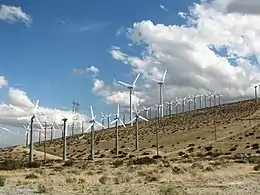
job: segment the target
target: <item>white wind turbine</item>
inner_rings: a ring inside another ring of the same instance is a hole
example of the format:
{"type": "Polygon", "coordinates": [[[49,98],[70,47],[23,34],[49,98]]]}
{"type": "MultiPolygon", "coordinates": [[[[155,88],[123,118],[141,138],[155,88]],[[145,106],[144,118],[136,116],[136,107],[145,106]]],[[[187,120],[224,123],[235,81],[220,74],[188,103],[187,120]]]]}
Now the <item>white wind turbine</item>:
{"type": "Polygon", "coordinates": [[[138,120],[139,118],[145,121],[149,121],[148,120],[140,115],[138,114],[140,113],[137,109],[135,105],[135,113],[134,118],[128,123],[133,123],[135,120],[136,125],[135,138],[135,150],[138,150],[139,146],[139,133],[138,120]]]}
{"type": "Polygon", "coordinates": [[[163,104],[164,100],[163,99],[162,88],[164,84],[165,79],[167,71],[166,69],[163,75],[162,80],[160,80],[152,79],[156,82],[157,82],[158,85],[159,83],[160,90],[159,88],[160,92],[159,90],[160,96],[160,105],[162,105],[161,113],[161,117],[165,116],[164,115],[163,110],[164,102],[163,104]]]}
{"type": "Polygon", "coordinates": [[[182,109],[182,113],[186,112],[185,111],[185,107],[186,103],[185,105],[186,97],[182,98],[184,99],[179,98],[180,101],[181,99],[182,109]]]}
{"type": "Polygon", "coordinates": [[[145,112],[147,120],[149,117],[148,118],[149,113],[148,113],[151,108],[152,107],[148,107],[148,108],[144,106],[143,107],[143,108],[145,112]]]}
{"type": "Polygon", "coordinates": [[[172,102],[166,102],[166,103],[168,107],[169,116],[173,115],[172,114],[172,106],[174,101],[170,101],[172,102]]]}
{"type": "Polygon", "coordinates": [[[209,93],[208,98],[210,107],[212,107],[212,100],[211,102],[213,95],[209,90],[209,93]]]}
{"type": "MultiPolygon", "coordinates": [[[[100,120],[102,125],[104,126],[104,120],[107,118],[105,117],[103,112],[101,112],[101,116],[102,116],[101,120],[100,120]]],[[[104,129],[103,126],[102,129],[104,129]]]]}
{"type": "Polygon", "coordinates": [[[180,103],[177,97],[176,98],[175,106],[176,110],[176,114],[178,114],[178,106],[181,105],[181,101],[180,103]]]}
{"type": "Polygon", "coordinates": [[[190,106],[192,105],[190,105],[193,100],[191,97],[190,93],[187,100],[188,104],[188,110],[190,113],[191,107],[190,106]]]}
{"type": "Polygon", "coordinates": [[[218,105],[220,105],[221,101],[221,97],[223,96],[223,93],[218,93],[216,97],[217,97],[218,101],[218,105]]]}
{"type": "Polygon", "coordinates": [[[193,95],[193,99],[194,109],[195,111],[197,108],[197,98],[201,97],[199,96],[201,95],[193,95]]]}
{"type": "Polygon", "coordinates": [[[107,114],[109,115],[106,115],[107,119],[107,127],[109,130],[110,126],[110,120],[111,114],[107,114]]]}
{"type": "Polygon", "coordinates": [[[22,125],[25,130],[25,139],[26,141],[25,140],[26,146],[27,148],[29,144],[29,137],[30,127],[30,123],[27,123],[27,126],[23,125],[22,125]]]}
{"type": "Polygon", "coordinates": [[[157,107],[157,111],[158,121],[160,118],[160,112],[162,109],[162,105],[155,104],[156,109],[157,107]]]}
{"type": "Polygon", "coordinates": [[[115,119],[110,123],[113,124],[115,123],[116,127],[115,136],[115,146],[116,154],[117,156],[119,152],[118,139],[118,121],[120,122],[122,126],[126,127],[123,122],[120,118],[120,109],[118,104],[117,108],[117,112],[115,116],[115,119]]]}
{"type": "Polygon", "coordinates": [[[202,97],[205,95],[203,94],[199,95],[198,94],[200,106],[200,110],[202,107],[202,97]]]}
{"type": "MultiPolygon", "coordinates": [[[[128,112],[130,112],[129,117],[131,122],[132,120],[132,93],[133,93],[136,86],[136,83],[140,75],[139,73],[138,73],[132,84],[132,85],[126,83],[121,81],[119,81],[117,82],[129,89],[130,102],[129,107],[130,111],[128,112]]],[[[131,125],[132,127],[132,122],[131,125]]]]}
{"type": "Polygon", "coordinates": [[[204,96],[204,100],[205,108],[207,107],[207,99],[208,95],[205,93],[202,95],[204,96]]]}
{"type": "Polygon", "coordinates": [[[39,100],[37,100],[37,101],[33,110],[33,111],[32,116],[25,116],[16,118],[19,120],[23,120],[30,121],[31,119],[31,117],[33,116],[36,118],[34,118],[36,122],[36,123],[41,129],[41,130],[45,131],[45,130],[40,121],[39,122],[38,114],[36,113],[41,113],[43,112],[39,111],[38,104],[39,106],[39,100]]]}
{"type": "Polygon", "coordinates": [[[92,106],[90,106],[91,118],[89,127],[87,128],[87,132],[91,127],[91,141],[90,156],[91,160],[94,160],[94,125],[96,124],[101,127],[105,127],[102,124],[95,120],[96,118],[96,116],[94,115],[92,106]]]}

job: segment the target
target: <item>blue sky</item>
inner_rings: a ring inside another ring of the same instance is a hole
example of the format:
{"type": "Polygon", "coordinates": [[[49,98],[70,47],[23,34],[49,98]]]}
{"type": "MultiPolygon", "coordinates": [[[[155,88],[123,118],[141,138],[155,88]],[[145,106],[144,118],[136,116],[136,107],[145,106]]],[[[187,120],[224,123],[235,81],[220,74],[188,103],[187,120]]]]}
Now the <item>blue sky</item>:
{"type": "MultiPolygon", "coordinates": [[[[7,79],[10,86],[19,84],[19,88],[25,89],[31,99],[36,99],[40,98],[42,105],[49,107],[59,107],[63,106],[70,107],[72,99],[80,101],[82,109],[87,108],[89,104],[96,104],[97,98],[90,92],[92,84],[91,78],[72,76],[72,69],[87,67],[94,64],[100,71],[99,77],[108,82],[112,82],[113,77],[119,78],[126,80],[133,80],[127,73],[131,68],[111,58],[109,51],[111,46],[115,45],[119,46],[127,51],[127,38],[123,30],[120,36],[115,35],[122,26],[124,29],[130,27],[136,22],[149,19],[155,23],[172,24],[180,24],[184,21],[176,15],[179,11],[186,12],[188,8],[194,1],[188,0],[181,1],[177,3],[169,0],[159,1],[122,1],[118,0],[110,1],[87,1],[83,0],[73,1],[69,0],[57,1],[49,0],[37,2],[33,0],[21,1],[10,0],[6,1],[1,0],[0,4],[20,6],[25,13],[29,14],[32,18],[33,22],[28,29],[23,23],[18,23],[10,24],[0,20],[0,47],[1,53],[0,64],[1,62],[0,71],[7,79]],[[167,12],[160,8],[160,4],[164,5],[168,10],[167,12]]],[[[130,51],[138,54],[138,51],[130,51]]],[[[104,106],[104,102],[99,102],[104,106]]]]}
{"type": "MultiPolygon", "coordinates": [[[[169,0],[159,1],[142,1],[138,0],[126,1],[117,0],[109,1],[98,0],[94,1],[78,0],[77,1],[65,0],[60,1],[56,0],[35,1],[33,0],[22,1],[8,0],[0,0],[0,4],[20,6],[25,13],[29,14],[32,18],[33,22],[29,28],[21,22],[10,24],[0,20],[0,71],[6,78],[11,86],[17,85],[28,93],[29,97],[33,99],[40,99],[43,106],[50,107],[59,107],[63,106],[70,107],[73,99],[80,101],[82,109],[87,108],[90,103],[96,105],[97,99],[91,92],[92,81],[90,77],[78,77],[72,76],[72,69],[87,67],[93,64],[100,69],[99,77],[108,82],[112,82],[113,77],[120,78],[126,80],[132,80],[128,73],[130,68],[112,58],[109,52],[111,46],[115,45],[119,46],[127,51],[127,39],[123,30],[120,36],[115,35],[120,27],[126,28],[130,27],[136,22],[149,19],[155,23],[172,24],[180,24],[184,21],[176,15],[179,11],[186,12],[188,8],[194,1],[190,0],[186,0],[177,2],[169,0]],[[160,4],[164,5],[168,10],[167,12],[160,8],[160,4]]],[[[105,106],[104,102],[99,102],[102,106],[105,106]]]]}

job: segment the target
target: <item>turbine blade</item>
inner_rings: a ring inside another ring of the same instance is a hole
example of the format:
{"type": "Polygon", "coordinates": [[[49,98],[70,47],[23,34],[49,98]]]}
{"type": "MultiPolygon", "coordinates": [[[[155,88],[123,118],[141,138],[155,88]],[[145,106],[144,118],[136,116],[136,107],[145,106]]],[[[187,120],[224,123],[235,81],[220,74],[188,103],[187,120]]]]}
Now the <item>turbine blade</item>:
{"type": "Polygon", "coordinates": [[[90,106],[91,116],[93,120],[94,116],[92,106],[90,106]]]}
{"type": "Polygon", "coordinates": [[[119,104],[117,106],[117,116],[118,118],[120,113],[118,112],[120,111],[119,104]]]}
{"type": "Polygon", "coordinates": [[[117,119],[114,120],[110,123],[113,124],[117,122],[119,120],[117,119]]]}
{"type": "Polygon", "coordinates": [[[124,125],[125,129],[126,127],[122,120],[120,118],[119,121],[123,127],[124,125]]]}
{"type": "Polygon", "coordinates": [[[138,79],[140,75],[140,73],[138,73],[134,81],[133,82],[132,86],[135,86],[138,79]]]}
{"type": "Polygon", "coordinates": [[[132,86],[124,82],[120,81],[117,82],[126,87],[132,87],[132,86]]]}
{"type": "Polygon", "coordinates": [[[0,126],[1,129],[8,132],[10,132],[12,131],[4,127],[0,126]]]}
{"type": "Polygon", "coordinates": [[[145,118],[141,116],[138,117],[143,120],[148,122],[149,121],[145,118]]]}
{"type": "Polygon", "coordinates": [[[86,130],[87,131],[95,124],[91,123],[86,130]]]}
{"type": "Polygon", "coordinates": [[[100,123],[96,121],[94,122],[99,126],[104,128],[104,126],[100,123]]]}
{"type": "Polygon", "coordinates": [[[157,83],[158,83],[162,82],[156,79],[151,79],[157,83]]]}
{"type": "Polygon", "coordinates": [[[35,117],[35,119],[37,123],[44,132],[45,130],[44,128],[37,117],[35,117]]]}
{"type": "Polygon", "coordinates": [[[19,117],[16,119],[21,120],[30,120],[31,118],[31,116],[25,116],[23,117],[19,117]]]}
{"type": "Polygon", "coordinates": [[[129,124],[134,122],[136,119],[137,118],[133,118],[130,122],[129,120],[129,124]]]}
{"type": "Polygon", "coordinates": [[[162,81],[164,83],[167,71],[167,69],[166,69],[163,76],[162,81]]]}
{"type": "Polygon", "coordinates": [[[37,100],[36,105],[35,103],[34,114],[38,111],[36,110],[38,110],[39,100],[37,100]]]}

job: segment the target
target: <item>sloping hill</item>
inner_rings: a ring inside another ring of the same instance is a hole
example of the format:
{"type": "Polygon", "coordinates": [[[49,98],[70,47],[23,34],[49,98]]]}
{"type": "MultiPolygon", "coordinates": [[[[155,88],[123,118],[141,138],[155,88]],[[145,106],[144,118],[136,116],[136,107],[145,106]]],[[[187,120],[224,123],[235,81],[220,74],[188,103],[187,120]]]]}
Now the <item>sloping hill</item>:
{"type": "MultiPolygon", "coordinates": [[[[243,152],[257,153],[259,151],[245,148],[248,142],[251,143],[250,139],[255,139],[259,136],[258,127],[254,127],[257,123],[258,112],[259,104],[254,100],[248,100],[217,106],[210,108],[202,109],[175,115],[171,117],[164,117],[159,123],[157,119],[146,122],[139,122],[139,141],[140,151],[134,151],[135,137],[134,138],[135,127],[127,126],[127,128],[119,127],[119,143],[121,154],[127,155],[133,154],[137,155],[146,154],[155,154],[156,148],[156,133],[158,130],[159,136],[160,153],[164,155],[176,155],[176,152],[182,151],[191,155],[196,155],[196,153],[201,153],[204,145],[214,144],[213,148],[218,151],[220,147],[222,152],[228,155],[243,152]],[[241,139],[239,135],[249,132],[249,136],[245,136],[241,139]],[[215,123],[217,135],[217,143],[215,140],[215,134],[214,125],[215,123]],[[228,151],[234,146],[238,144],[235,150],[228,151]],[[254,137],[251,136],[253,131],[254,137]],[[234,143],[230,141],[234,139],[234,143]]],[[[97,131],[95,134],[95,149],[97,158],[114,157],[113,151],[115,143],[114,136],[114,128],[97,131]]],[[[90,135],[86,133],[82,139],[78,139],[78,136],[68,138],[68,157],[71,159],[87,159],[89,155],[90,141],[90,135]]],[[[52,142],[47,141],[47,153],[62,157],[62,139],[57,139],[52,142]]],[[[43,151],[43,142],[41,145],[35,144],[36,149],[43,151]]]]}

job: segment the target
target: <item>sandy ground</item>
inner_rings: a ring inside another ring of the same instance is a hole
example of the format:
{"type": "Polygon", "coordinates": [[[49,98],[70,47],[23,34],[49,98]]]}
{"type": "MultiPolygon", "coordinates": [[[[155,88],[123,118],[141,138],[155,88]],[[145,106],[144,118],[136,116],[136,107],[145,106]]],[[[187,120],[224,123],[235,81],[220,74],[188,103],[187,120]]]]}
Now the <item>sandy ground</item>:
{"type": "Polygon", "coordinates": [[[58,195],[59,194],[69,195],[70,194],[98,194],[115,195],[119,194],[140,195],[158,195],[185,194],[239,194],[243,195],[248,194],[260,194],[260,172],[253,170],[254,165],[246,163],[239,164],[231,162],[220,160],[204,162],[182,163],[175,163],[170,160],[159,159],[156,164],[144,165],[130,165],[125,161],[123,165],[116,167],[112,164],[105,162],[101,162],[82,164],[80,168],[74,166],[65,168],[57,165],[55,167],[31,169],[26,169],[18,171],[0,171],[0,176],[7,176],[5,187],[0,187],[0,194],[33,194],[37,193],[58,195]],[[31,174],[34,178],[26,178],[31,174]]]}

